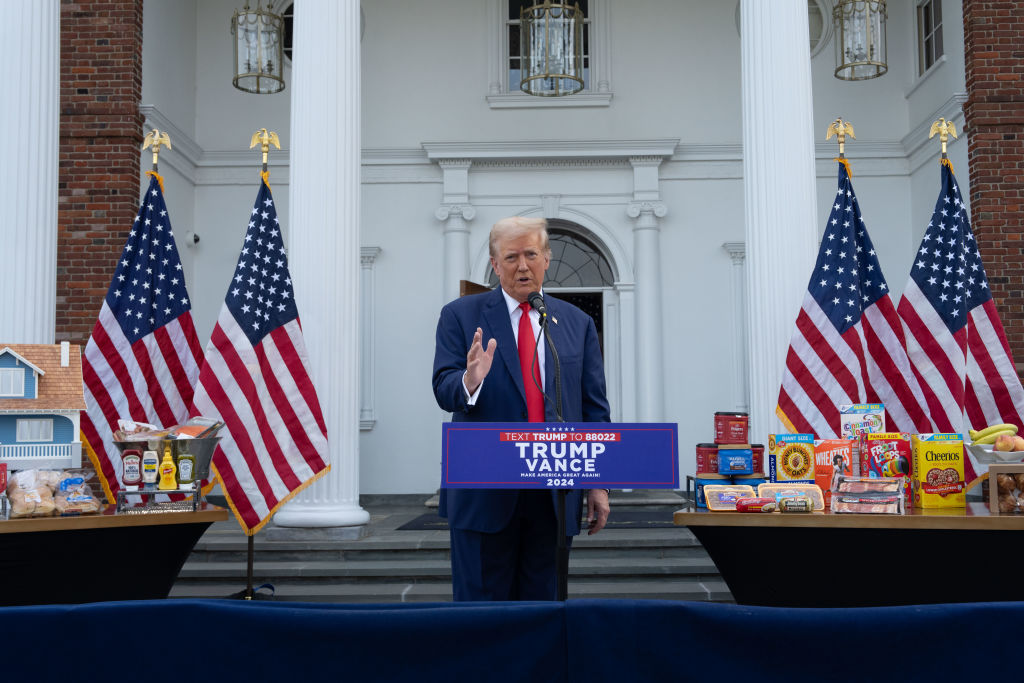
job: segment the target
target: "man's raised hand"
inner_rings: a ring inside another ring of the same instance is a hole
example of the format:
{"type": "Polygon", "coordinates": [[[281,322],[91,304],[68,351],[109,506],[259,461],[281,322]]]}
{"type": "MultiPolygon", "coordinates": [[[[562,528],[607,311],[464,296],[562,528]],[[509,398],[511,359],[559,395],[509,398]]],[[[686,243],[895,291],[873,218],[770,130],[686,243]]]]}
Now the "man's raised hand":
{"type": "Polygon", "coordinates": [[[492,337],[489,341],[486,350],[482,346],[482,329],[478,327],[475,332],[472,344],[467,356],[467,368],[464,380],[466,388],[471,395],[475,392],[489,372],[497,344],[496,339],[492,337]]]}

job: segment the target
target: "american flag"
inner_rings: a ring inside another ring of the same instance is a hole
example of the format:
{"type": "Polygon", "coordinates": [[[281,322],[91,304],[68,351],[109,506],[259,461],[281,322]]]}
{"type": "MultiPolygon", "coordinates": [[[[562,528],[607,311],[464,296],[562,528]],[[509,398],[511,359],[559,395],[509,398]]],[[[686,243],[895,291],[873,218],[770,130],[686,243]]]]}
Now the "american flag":
{"type": "Polygon", "coordinates": [[[928,432],[932,428],[905,350],[904,334],[857,201],[845,161],[839,162],[838,189],[826,226],[815,266],[798,315],[787,358],[776,413],[790,431],[816,434],[818,438],[836,438],[839,431],[839,405],[884,402],[888,428],[895,431],[928,432]]]}
{"type": "Polygon", "coordinates": [[[150,172],[151,180],[132,227],[82,359],[87,409],[82,412],[80,424],[87,452],[96,469],[109,500],[114,501],[121,484],[121,455],[112,444],[119,417],[167,427],[186,421],[203,355],[193,324],[185,281],[158,175],[150,172]]]}
{"type": "Polygon", "coordinates": [[[192,413],[224,420],[226,433],[214,455],[213,466],[232,510],[248,536],[258,532],[280,505],[328,471],[326,427],[311,376],[280,227],[269,185],[262,183],[252,212],[236,268],[209,344],[196,389],[192,413]]]}
{"type": "MultiPolygon", "coordinates": [[[[908,354],[921,382],[936,430],[947,433],[966,432],[970,425],[979,430],[990,424],[1011,423],[1024,428],[1024,393],[1012,359],[1006,336],[990,292],[984,267],[951,166],[944,159],[941,168],[942,187],[897,310],[907,329],[908,354]]],[[[966,476],[969,481],[977,475],[976,463],[968,460],[966,476]]]]}

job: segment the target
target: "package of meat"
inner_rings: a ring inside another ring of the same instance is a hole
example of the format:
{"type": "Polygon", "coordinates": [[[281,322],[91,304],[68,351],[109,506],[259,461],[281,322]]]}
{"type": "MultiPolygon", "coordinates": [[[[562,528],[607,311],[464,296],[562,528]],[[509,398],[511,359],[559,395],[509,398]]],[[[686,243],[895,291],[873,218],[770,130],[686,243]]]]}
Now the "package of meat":
{"type": "Polygon", "coordinates": [[[884,514],[903,514],[903,496],[899,493],[847,493],[835,491],[831,501],[831,513],[884,514]]]}
{"type": "Polygon", "coordinates": [[[834,513],[886,514],[903,514],[905,510],[905,477],[840,476],[837,481],[830,506],[830,511],[834,513]]]}

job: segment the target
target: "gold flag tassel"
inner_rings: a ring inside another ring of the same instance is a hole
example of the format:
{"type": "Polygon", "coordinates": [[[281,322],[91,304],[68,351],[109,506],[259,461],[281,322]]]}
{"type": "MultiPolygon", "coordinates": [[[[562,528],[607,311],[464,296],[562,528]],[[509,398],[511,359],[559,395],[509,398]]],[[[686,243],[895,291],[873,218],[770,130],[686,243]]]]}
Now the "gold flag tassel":
{"type": "Polygon", "coordinates": [[[958,137],[954,123],[945,119],[940,117],[940,119],[934,122],[931,126],[929,134],[929,139],[939,134],[941,145],[941,154],[940,165],[948,166],[951,172],[953,172],[953,166],[947,155],[947,145],[950,134],[954,138],[958,137]]]}
{"type": "Polygon", "coordinates": [[[848,135],[855,140],[854,128],[850,122],[837,118],[828,126],[826,134],[826,140],[829,140],[835,134],[839,147],[839,155],[835,160],[844,165],[848,175],[848,177],[852,178],[851,166],[845,156],[845,138],[848,135]]]}
{"type": "Polygon", "coordinates": [[[264,183],[269,187],[268,155],[270,146],[272,143],[277,149],[281,149],[279,138],[276,132],[269,131],[265,128],[261,128],[254,133],[251,139],[250,145],[250,149],[259,144],[261,145],[262,161],[261,177],[264,183]]]}

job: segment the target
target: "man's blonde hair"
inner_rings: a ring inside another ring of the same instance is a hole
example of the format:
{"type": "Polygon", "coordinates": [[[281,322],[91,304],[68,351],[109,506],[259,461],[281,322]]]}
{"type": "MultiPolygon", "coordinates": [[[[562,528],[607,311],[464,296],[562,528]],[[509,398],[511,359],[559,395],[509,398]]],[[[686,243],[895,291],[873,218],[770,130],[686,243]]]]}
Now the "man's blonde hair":
{"type": "Polygon", "coordinates": [[[515,238],[536,230],[541,236],[541,247],[545,254],[550,255],[550,248],[547,227],[547,220],[543,218],[534,218],[514,216],[501,219],[492,226],[489,239],[489,251],[491,256],[497,258],[496,247],[498,240],[506,238],[515,238]]]}

